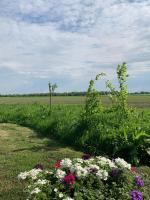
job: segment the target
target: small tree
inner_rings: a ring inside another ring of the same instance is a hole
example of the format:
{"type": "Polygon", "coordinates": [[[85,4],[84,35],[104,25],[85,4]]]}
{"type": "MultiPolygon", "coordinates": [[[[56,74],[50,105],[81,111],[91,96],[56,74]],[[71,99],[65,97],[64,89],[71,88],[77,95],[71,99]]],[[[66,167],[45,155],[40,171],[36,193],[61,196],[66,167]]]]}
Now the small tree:
{"type": "Polygon", "coordinates": [[[51,114],[52,102],[52,96],[54,92],[57,87],[57,84],[53,84],[49,82],[48,84],[49,88],[49,102],[50,108],[50,112],[51,114]]]}

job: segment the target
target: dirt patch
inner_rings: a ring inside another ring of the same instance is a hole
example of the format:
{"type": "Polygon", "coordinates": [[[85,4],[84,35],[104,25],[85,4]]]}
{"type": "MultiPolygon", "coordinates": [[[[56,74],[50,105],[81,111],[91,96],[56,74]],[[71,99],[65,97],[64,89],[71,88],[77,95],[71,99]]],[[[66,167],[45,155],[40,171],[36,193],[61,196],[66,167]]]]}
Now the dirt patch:
{"type": "Polygon", "coordinates": [[[2,138],[3,137],[4,138],[9,136],[9,133],[8,132],[4,130],[0,130],[0,137],[2,138]]]}

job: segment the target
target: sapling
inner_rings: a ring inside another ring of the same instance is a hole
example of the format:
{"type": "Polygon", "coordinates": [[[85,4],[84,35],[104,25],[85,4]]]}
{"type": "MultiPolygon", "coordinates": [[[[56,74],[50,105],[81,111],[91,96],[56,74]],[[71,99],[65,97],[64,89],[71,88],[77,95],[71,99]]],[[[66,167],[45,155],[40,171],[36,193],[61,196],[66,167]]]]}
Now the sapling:
{"type": "Polygon", "coordinates": [[[50,109],[50,113],[51,115],[52,101],[52,96],[54,92],[57,87],[57,84],[53,84],[49,82],[48,84],[49,88],[49,101],[50,109]]]}

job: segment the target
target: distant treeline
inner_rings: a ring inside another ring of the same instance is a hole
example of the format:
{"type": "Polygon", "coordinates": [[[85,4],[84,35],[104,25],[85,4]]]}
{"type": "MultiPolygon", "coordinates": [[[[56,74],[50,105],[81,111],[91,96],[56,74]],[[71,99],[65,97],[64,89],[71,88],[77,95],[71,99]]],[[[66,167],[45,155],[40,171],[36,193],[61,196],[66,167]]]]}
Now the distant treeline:
{"type": "MultiPolygon", "coordinates": [[[[33,93],[29,94],[0,94],[0,97],[29,97],[40,96],[44,96],[42,97],[47,96],[49,96],[49,93],[33,93]]],[[[57,93],[57,92],[52,95],[54,96],[86,96],[86,92],[67,92],[57,93]]],[[[133,92],[128,94],[135,95],[145,95],[143,94],[148,95],[150,94],[150,92],[140,91],[142,92],[133,92]]],[[[107,91],[100,91],[102,92],[98,92],[102,95],[107,95],[111,93],[107,91]]]]}

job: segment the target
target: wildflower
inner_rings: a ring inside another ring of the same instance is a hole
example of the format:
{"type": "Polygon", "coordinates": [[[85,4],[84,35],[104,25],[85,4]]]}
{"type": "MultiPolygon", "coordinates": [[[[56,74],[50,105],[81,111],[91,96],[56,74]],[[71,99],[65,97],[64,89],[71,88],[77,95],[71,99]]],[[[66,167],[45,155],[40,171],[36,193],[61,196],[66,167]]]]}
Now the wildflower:
{"type": "Polygon", "coordinates": [[[130,170],[131,168],[131,164],[128,164],[125,160],[120,158],[116,158],[115,160],[115,164],[119,167],[124,168],[126,168],[130,170]]]}
{"type": "Polygon", "coordinates": [[[31,190],[31,194],[36,194],[42,191],[38,188],[35,188],[32,192],[31,190]]]}
{"type": "Polygon", "coordinates": [[[63,193],[59,193],[59,198],[62,198],[64,196],[63,193]]]}
{"type": "Polygon", "coordinates": [[[75,181],[75,177],[74,174],[73,174],[69,173],[71,174],[66,175],[63,179],[64,184],[69,185],[73,185],[75,181]]]}
{"type": "Polygon", "coordinates": [[[43,170],[40,169],[33,169],[28,172],[29,174],[29,178],[30,176],[33,180],[37,179],[37,175],[43,170]]]}
{"type": "Polygon", "coordinates": [[[57,192],[59,190],[56,188],[55,187],[54,192],[57,192]]]}
{"type": "Polygon", "coordinates": [[[41,164],[38,164],[34,166],[35,169],[39,169],[43,170],[44,168],[45,167],[41,164]]]}
{"type": "Polygon", "coordinates": [[[143,187],[144,186],[144,182],[141,178],[140,176],[136,176],[135,179],[135,184],[140,187],[143,187]]]}
{"type": "Polygon", "coordinates": [[[90,168],[89,171],[91,174],[96,174],[98,171],[98,169],[94,168],[90,168]]]}
{"type": "Polygon", "coordinates": [[[61,161],[62,160],[57,160],[54,166],[54,168],[58,169],[59,168],[61,167],[61,163],[60,165],[61,161]]]}
{"type": "Polygon", "coordinates": [[[131,171],[133,172],[137,172],[137,170],[135,166],[131,166],[131,171]]]}
{"type": "Polygon", "coordinates": [[[48,183],[48,180],[43,180],[39,179],[37,182],[37,184],[44,185],[48,183]]]}
{"type": "Polygon", "coordinates": [[[99,178],[103,180],[107,180],[108,176],[108,172],[105,170],[101,170],[103,169],[99,170],[96,174],[99,178]]]}
{"type": "Polygon", "coordinates": [[[95,165],[89,165],[88,171],[91,173],[96,174],[98,172],[99,168],[99,166],[95,165]]]}
{"type": "Polygon", "coordinates": [[[85,177],[88,173],[88,168],[83,168],[79,163],[75,163],[77,164],[72,165],[70,169],[71,172],[76,174],[76,176],[80,178],[81,177],[85,177]]]}
{"type": "Polygon", "coordinates": [[[71,166],[72,165],[72,161],[70,159],[66,158],[64,159],[60,162],[61,167],[63,168],[67,168],[71,166]]]}
{"type": "Polygon", "coordinates": [[[102,166],[108,165],[110,168],[116,168],[116,165],[114,164],[115,163],[110,160],[110,159],[100,156],[98,156],[96,157],[98,161],[97,160],[98,164],[100,164],[102,166]]]}
{"type": "Polygon", "coordinates": [[[83,160],[87,160],[91,158],[91,155],[89,154],[84,154],[82,157],[83,160]]]}
{"type": "Polygon", "coordinates": [[[66,172],[62,170],[58,169],[56,172],[56,177],[59,179],[63,179],[66,174],[66,172]]]}
{"type": "Polygon", "coordinates": [[[132,200],[143,200],[143,196],[142,193],[136,190],[132,190],[130,193],[130,195],[132,198],[132,200]]]}
{"type": "Polygon", "coordinates": [[[19,181],[20,180],[24,180],[28,177],[29,173],[27,172],[21,172],[18,176],[19,181]]]}

